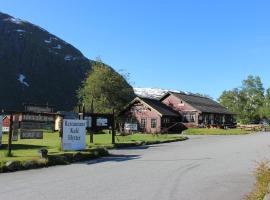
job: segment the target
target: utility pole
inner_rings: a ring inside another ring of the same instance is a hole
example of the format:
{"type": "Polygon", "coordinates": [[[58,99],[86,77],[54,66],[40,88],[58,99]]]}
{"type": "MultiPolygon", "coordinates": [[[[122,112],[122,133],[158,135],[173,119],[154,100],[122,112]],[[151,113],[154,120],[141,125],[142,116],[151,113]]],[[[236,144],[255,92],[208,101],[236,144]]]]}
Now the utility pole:
{"type": "Polygon", "coordinates": [[[115,131],[115,110],[113,109],[112,123],[112,144],[115,144],[115,134],[116,136],[115,131]]]}
{"type": "Polygon", "coordinates": [[[12,154],[11,155],[12,147],[12,139],[13,125],[13,115],[11,112],[10,119],[9,133],[8,137],[9,135],[8,140],[8,154],[7,154],[9,158],[12,154]]]}
{"type": "Polygon", "coordinates": [[[93,139],[93,130],[94,132],[93,126],[94,122],[93,124],[94,120],[96,120],[93,115],[94,112],[93,99],[92,97],[91,104],[91,115],[92,113],[91,121],[92,123],[91,128],[93,129],[90,129],[90,143],[92,144],[94,142],[93,139]]]}

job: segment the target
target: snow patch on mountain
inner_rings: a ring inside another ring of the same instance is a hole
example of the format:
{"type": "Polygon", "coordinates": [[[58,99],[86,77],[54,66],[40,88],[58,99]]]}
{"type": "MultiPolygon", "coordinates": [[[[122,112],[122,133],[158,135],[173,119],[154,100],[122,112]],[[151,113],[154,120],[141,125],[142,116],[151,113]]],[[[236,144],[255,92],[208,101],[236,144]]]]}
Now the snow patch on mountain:
{"type": "Polygon", "coordinates": [[[20,29],[18,29],[14,31],[21,33],[23,33],[27,31],[20,29]]]}
{"type": "Polygon", "coordinates": [[[64,60],[69,61],[73,60],[72,59],[72,56],[70,55],[66,55],[64,58],[64,60]]]}
{"type": "Polygon", "coordinates": [[[29,87],[29,84],[25,81],[26,77],[22,74],[19,74],[19,78],[17,80],[22,84],[28,87],[29,87]]]}
{"type": "Polygon", "coordinates": [[[62,49],[62,47],[59,43],[57,46],[53,47],[55,49],[62,49]]]}
{"type": "Polygon", "coordinates": [[[69,61],[79,60],[81,58],[79,57],[70,55],[66,55],[64,58],[64,60],[69,61]]]}
{"type": "Polygon", "coordinates": [[[23,20],[16,18],[11,17],[4,20],[6,21],[10,21],[16,24],[22,24],[23,22],[23,20]]]}
{"type": "Polygon", "coordinates": [[[51,40],[44,40],[45,43],[50,44],[51,42],[51,40]]]}
{"type": "Polygon", "coordinates": [[[155,99],[159,99],[168,92],[170,91],[175,92],[180,92],[182,91],[174,90],[165,89],[155,88],[133,88],[136,95],[140,97],[151,98],[155,99]]]}

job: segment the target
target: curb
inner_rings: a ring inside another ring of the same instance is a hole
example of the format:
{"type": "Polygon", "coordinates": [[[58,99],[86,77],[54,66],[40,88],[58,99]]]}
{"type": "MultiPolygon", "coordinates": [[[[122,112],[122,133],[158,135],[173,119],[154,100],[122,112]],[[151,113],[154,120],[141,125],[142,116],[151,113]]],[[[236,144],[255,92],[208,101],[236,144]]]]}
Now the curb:
{"type": "Polygon", "coordinates": [[[48,157],[47,158],[31,160],[21,161],[17,161],[15,160],[6,162],[0,166],[0,174],[2,173],[6,173],[20,171],[33,169],[46,168],[51,166],[62,165],[66,165],[77,162],[82,161],[91,160],[99,158],[106,156],[110,155],[109,154],[108,150],[104,148],[99,148],[95,149],[89,149],[85,151],[82,151],[74,153],[65,152],[57,155],[48,155],[48,157]]]}
{"type": "Polygon", "coordinates": [[[112,147],[107,147],[109,148],[103,147],[102,149],[102,147],[94,149],[89,149],[82,151],[81,151],[74,153],[66,152],[54,155],[50,155],[45,159],[28,160],[24,161],[20,161],[12,160],[14,161],[9,161],[1,165],[0,166],[0,174],[3,173],[8,173],[13,172],[33,169],[46,168],[52,166],[62,165],[66,165],[77,162],[89,160],[93,160],[99,158],[110,155],[108,149],[117,149],[133,147],[158,144],[184,141],[190,138],[186,137],[181,138],[172,139],[165,141],[150,141],[146,142],[142,141],[134,143],[127,143],[117,144],[112,147]]]}

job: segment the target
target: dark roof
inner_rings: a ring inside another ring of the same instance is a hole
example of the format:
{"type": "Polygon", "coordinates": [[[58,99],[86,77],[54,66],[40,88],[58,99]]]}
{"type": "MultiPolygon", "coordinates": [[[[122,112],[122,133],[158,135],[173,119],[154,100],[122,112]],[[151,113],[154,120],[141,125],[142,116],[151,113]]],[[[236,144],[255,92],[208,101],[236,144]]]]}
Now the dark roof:
{"type": "Polygon", "coordinates": [[[168,106],[164,104],[160,101],[155,99],[146,98],[136,97],[138,98],[147,104],[161,114],[161,115],[166,116],[173,116],[178,117],[180,116],[179,113],[168,106]]]}
{"type": "MultiPolygon", "coordinates": [[[[217,102],[209,98],[196,95],[181,93],[171,92],[168,94],[172,94],[190,105],[196,109],[196,110],[207,113],[227,114],[234,114],[231,112],[226,108],[221,105],[217,102]]],[[[164,99],[165,95],[162,99],[164,99]]]]}

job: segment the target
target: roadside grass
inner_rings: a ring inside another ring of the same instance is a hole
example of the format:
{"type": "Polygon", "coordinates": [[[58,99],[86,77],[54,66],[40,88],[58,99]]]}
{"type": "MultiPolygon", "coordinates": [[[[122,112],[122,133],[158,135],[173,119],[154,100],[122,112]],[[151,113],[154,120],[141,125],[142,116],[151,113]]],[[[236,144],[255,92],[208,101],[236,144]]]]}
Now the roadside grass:
{"type": "Polygon", "coordinates": [[[263,200],[266,194],[270,192],[268,186],[270,183],[270,172],[269,161],[262,161],[258,166],[255,171],[256,181],[253,191],[246,197],[246,200],[263,200]]]}
{"type": "MultiPolygon", "coordinates": [[[[48,132],[44,134],[44,139],[29,139],[14,141],[12,143],[12,157],[6,157],[7,151],[8,135],[3,133],[3,144],[0,148],[0,162],[6,162],[11,160],[22,161],[39,159],[38,150],[44,147],[48,150],[48,155],[59,155],[67,153],[67,151],[61,151],[60,146],[61,140],[58,133],[52,133],[48,132]]],[[[88,134],[86,137],[87,148],[86,151],[90,149],[101,148],[99,147],[112,148],[117,147],[117,145],[125,144],[127,145],[138,144],[138,145],[149,142],[149,143],[154,142],[164,142],[168,141],[168,142],[176,140],[182,140],[186,139],[186,138],[178,134],[159,135],[145,134],[136,134],[125,136],[116,135],[116,146],[111,144],[112,138],[111,134],[94,134],[94,144],[90,144],[90,137],[88,134]]],[[[76,151],[68,151],[68,153],[76,153],[76,151]]]]}
{"type": "Polygon", "coordinates": [[[182,132],[183,134],[190,135],[243,135],[248,134],[254,132],[252,131],[242,130],[238,128],[230,129],[217,129],[199,128],[190,128],[182,132]]]}

